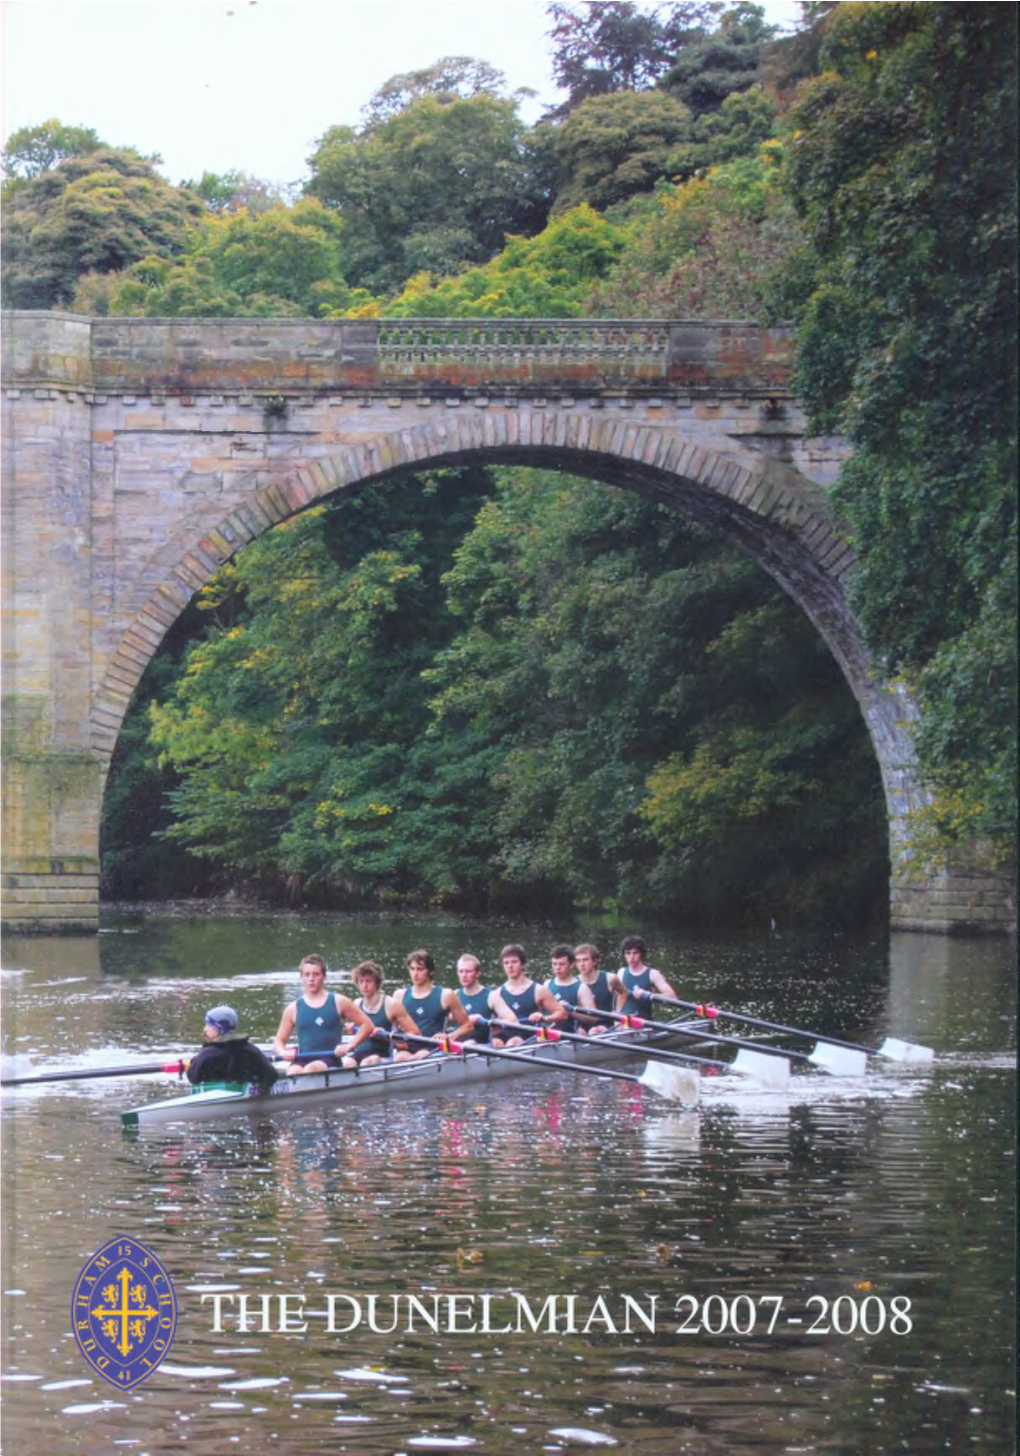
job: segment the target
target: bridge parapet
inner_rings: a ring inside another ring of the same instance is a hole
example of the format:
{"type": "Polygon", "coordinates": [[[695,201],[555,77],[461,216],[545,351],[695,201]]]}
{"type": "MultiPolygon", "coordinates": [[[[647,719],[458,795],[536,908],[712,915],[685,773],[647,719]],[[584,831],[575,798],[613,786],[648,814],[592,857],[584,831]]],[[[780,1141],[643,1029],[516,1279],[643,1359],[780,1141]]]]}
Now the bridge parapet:
{"type": "Polygon", "coordinates": [[[42,312],[17,311],[3,314],[3,383],[8,387],[46,387],[97,392],[179,395],[208,391],[301,394],[331,390],[437,396],[494,391],[525,397],[575,393],[629,397],[735,395],[753,398],[789,395],[794,343],[789,330],[725,321],[453,319],[351,320],[94,318],[42,312]]]}
{"type": "Polygon", "coordinates": [[[393,382],[475,388],[499,385],[523,389],[574,388],[595,392],[616,388],[630,393],[719,392],[756,395],[788,391],[792,369],[792,341],[787,330],[765,330],[747,323],[608,320],[407,320],[380,320],[378,351],[380,375],[393,382]]]}

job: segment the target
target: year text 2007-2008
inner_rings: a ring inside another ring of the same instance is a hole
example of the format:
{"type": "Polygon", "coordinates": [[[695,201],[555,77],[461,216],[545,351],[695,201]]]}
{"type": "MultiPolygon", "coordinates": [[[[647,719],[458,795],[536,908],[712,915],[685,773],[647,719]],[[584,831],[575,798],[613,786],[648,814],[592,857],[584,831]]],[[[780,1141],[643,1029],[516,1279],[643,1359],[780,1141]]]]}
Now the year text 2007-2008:
{"type": "Polygon", "coordinates": [[[872,1294],[861,1298],[845,1294],[831,1299],[822,1295],[810,1295],[798,1309],[778,1295],[753,1295],[742,1293],[730,1297],[714,1294],[701,1298],[688,1294],[680,1295],[673,1306],[677,1321],[674,1332],[680,1335],[722,1335],[755,1336],[797,1331],[814,1336],[875,1336],[886,1333],[896,1336],[909,1335],[913,1328],[910,1298],[897,1295],[887,1300],[872,1294]]]}

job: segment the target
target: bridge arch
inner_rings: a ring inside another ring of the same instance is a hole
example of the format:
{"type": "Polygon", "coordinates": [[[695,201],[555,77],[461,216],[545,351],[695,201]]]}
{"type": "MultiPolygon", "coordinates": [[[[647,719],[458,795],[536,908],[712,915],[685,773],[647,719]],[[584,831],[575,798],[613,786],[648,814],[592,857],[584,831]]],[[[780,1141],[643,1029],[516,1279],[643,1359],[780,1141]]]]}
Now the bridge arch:
{"type": "Polygon", "coordinates": [[[896,861],[904,836],[905,815],[923,798],[915,778],[909,728],[914,709],[905,695],[881,681],[871,667],[842,586],[853,556],[834,522],[823,488],[767,456],[728,444],[724,451],[696,443],[676,432],[607,415],[572,415],[525,408],[487,408],[443,422],[402,422],[359,445],[323,445],[321,455],[294,469],[254,472],[246,482],[245,497],[213,523],[196,511],[143,567],[138,581],[159,583],[137,606],[94,698],[92,745],[106,770],[129,698],[163,635],[194,595],[239,548],[310,505],[398,474],[474,461],[547,467],[635,491],[705,525],[755,559],[801,607],[829,646],[858,702],[870,734],[884,786],[890,829],[890,859],[896,861]]]}

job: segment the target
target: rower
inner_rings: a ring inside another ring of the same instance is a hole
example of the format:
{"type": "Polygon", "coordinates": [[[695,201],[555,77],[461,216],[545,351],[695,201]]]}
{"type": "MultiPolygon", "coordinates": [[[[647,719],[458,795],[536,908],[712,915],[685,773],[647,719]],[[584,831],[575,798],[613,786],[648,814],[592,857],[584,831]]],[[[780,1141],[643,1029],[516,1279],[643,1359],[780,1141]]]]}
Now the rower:
{"type": "Polygon", "coordinates": [[[507,1038],[506,1045],[512,1047],[532,1038],[538,1025],[548,1021],[560,1027],[568,1017],[567,1007],[543,985],[532,981],[526,973],[526,953],[520,944],[508,944],[502,949],[500,957],[506,981],[499,994],[510,1013],[509,1020],[521,1023],[522,1031],[507,1038]]]}
{"type": "Polygon", "coordinates": [[[491,1018],[498,1020],[511,1020],[510,1013],[497,991],[484,987],[480,977],[481,964],[478,957],[467,952],[458,959],[456,970],[460,984],[457,994],[472,1025],[471,1042],[498,1048],[504,1045],[503,1040],[492,1033],[486,1022],[491,1018]]]}
{"type": "MultiPolygon", "coordinates": [[[[612,1012],[616,1004],[616,994],[625,994],[617,975],[599,969],[600,952],[596,946],[590,943],[583,943],[574,949],[575,962],[579,978],[593,998],[595,1008],[600,1011],[612,1012]]],[[[590,1021],[581,1017],[581,1027],[590,1034],[598,1034],[611,1029],[609,1023],[590,1021]]]]}
{"type": "MultiPolygon", "coordinates": [[[[406,959],[411,984],[402,994],[402,1005],[414,1021],[417,1034],[423,1037],[435,1038],[443,1035],[449,1018],[456,1024],[452,1036],[461,1039],[471,1035],[472,1024],[462,1006],[457,992],[434,984],[434,961],[430,952],[423,948],[410,952],[406,959]]],[[[395,1061],[422,1059],[433,1054],[430,1048],[424,1048],[414,1051],[402,1047],[395,1052],[395,1061]]]]}
{"type": "MultiPolygon", "coordinates": [[[[354,968],[351,974],[360,994],[356,1004],[369,1017],[377,1031],[388,1033],[396,1026],[410,1035],[417,1035],[418,1028],[398,997],[383,994],[384,972],[374,961],[364,961],[354,968]]],[[[345,1055],[342,1060],[342,1066],[347,1069],[371,1066],[392,1058],[393,1047],[389,1037],[375,1035],[345,1055]]]]}
{"type": "Polygon", "coordinates": [[[559,1001],[569,1008],[566,1020],[559,1025],[559,1029],[566,1032],[573,1032],[587,1029],[580,1026],[572,1013],[579,1008],[594,1009],[595,1003],[591,992],[577,976],[574,951],[570,946],[562,944],[554,947],[550,953],[552,976],[545,984],[546,989],[559,1001]]]}
{"type": "Polygon", "coordinates": [[[327,963],[321,955],[313,954],[303,958],[298,969],[304,989],[303,994],[286,1007],[273,1043],[274,1052],[280,1058],[291,1062],[291,1075],[331,1070],[339,1067],[343,1057],[352,1053],[372,1036],[375,1029],[369,1017],[346,996],[326,990],[327,963]],[[344,1040],[344,1022],[354,1024],[354,1039],[344,1040]],[[298,1048],[286,1045],[296,1027],[298,1048]]]}
{"type": "Polygon", "coordinates": [[[651,1004],[646,995],[654,990],[657,994],[676,999],[676,993],[658,970],[648,966],[645,961],[647,950],[644,940],[639,935],[629,935],[621,942],[621,953],[627,964],[615,974],[619,985],[617,1009],[625,1014],[638,1016],[643,1011],[647,1013],[651,1004]],[[634,993],[646,992],[645,998],[634,993]]]}

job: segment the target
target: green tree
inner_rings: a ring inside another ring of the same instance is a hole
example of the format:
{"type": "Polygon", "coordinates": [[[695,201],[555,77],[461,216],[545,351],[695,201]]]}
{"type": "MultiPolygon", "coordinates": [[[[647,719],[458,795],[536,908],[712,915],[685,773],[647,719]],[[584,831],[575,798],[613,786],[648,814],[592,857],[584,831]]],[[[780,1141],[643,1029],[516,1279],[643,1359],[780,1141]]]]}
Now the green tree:
{"type": "Polygon", "coordinates": [[[363,111],[365,129],[371,129],[398,114],[414,102],[428,96],[448,102],[455,99],[466,100],[484,94],[500,97],[506,96],[506,79],[504,74],[486,62],[471,57],[456,56],[443,58],[428,67],[391,77],[373,94],[363,111]]]}
{"type": "Polygon", "coordinates": [[[861,911],[884,886],[882,797],[874,760],[857,706],[818,635],[760,571],[674,514],[624,493],[565,478],[520,471],[499,473],[499,494],[482,508],[446,579],[450,607],[464,626],[425,675],[434,686],[435,735],[490,746],[466,760],[464,780],[474,800],[494,805],[492,862],[505,885],[518,886],[532,904],[645,907],[687,918],[765,913],[767,908],[830,914],[835,888],[848,914],[861,911]],[[696,775],[684,778],[685,765],[715,762],[712,799],[696,775]]]}
{"type": "Polygon", "coordinates": [[[925,726],[918,739],[923,767],[937,792],[935,819],[944,825],[943,845],[988,835],[1008,854],[1015,837],[1016,689],[1016,261],[1015,150],[1017,102],[1015,6],[888,3],[839,6],[825,21],[821,76],[806,83],[796,102],[789,186],[815,249],[816,264],[804,290],[798,376],[817,428],[845,432],[856,446],[836,489],[859,556],[853,597],[870,642],[888,672],[905,676],[925,705],[925,726]]]}
{"type": "Polygon", "coordinates": [[[679,144],[693,141],[691,113],[681,102],[659,91],[619,91],[586,99],[571,111],[569,118],[554,126],[540,127],[536,133],[552,175],[555,192],[554,211],[564,211],[583,202],[601,210],[652,190],[660,179],[670,174],[670,159],[679,144]]]}
{"type": "Polygon", "coordinates": [[[94,129],[82,126],[68,126],[55,118],[40,124],[21,128],[11,133],[3,152],[3,170],[6,179],[29,180],[53,168],[67,158],[87,156],[108,146],[94,129]]]}
{"type": "Polygon", "coordinates": [[[182,251],[189,227],[202,215],[202,202],[190,193],[171,186],[156,173],[152,164],[131,151],[109,149],[69,158],[20,185],[9,195],[3,214],[3,299],[5,306],[23,308],[64,308],[70,303],[79,279],[88,273],[117,273],[148,254],[170,257],[182,251]]]}
{"type": "Polygon", "coordinates": [[[526,143],[526,129],[518,114],[517,101],[482,92],[463,98],[445,93],[420,95],[401,110],[365,128],[333,127],[321,140],[310,161],[312,175],[307,191],[338,212],[344,224],[343,244],[348,281],[376,293],[397,292],[410,277],[424,270],[435,275],[451,274],[463,265],[487,261],[501,248],[508,233],[531,232],[544,221],[545,202],[526,143]]]}
{"type": "Polygon", "coordinates": [[[767,24],[763,6],[751,3],[739,3],[721,14],[717,28],[696,37],[681,51],[660,82],[663,88],[683,101],[695,116],[717,112],[728,97],[746,90],[760,81],[765,49],[776,36],[777,27],[767,24]]]}
{"type": "MultiPolygon", "coordinates": [[[[719,623],[683,684],[691,711],[683,746],[657,763],[647,777],[647,795],[638,810],[664,851],[653,875],[657,889],[696,906],[704,918],[724,918],[740,905],[745,919],[790,918],[818,923],[860,924],[883,902],[889,867],[881,847],[886,831],[883,798],[872,749],[855,702],[820,639],[805,618],[778,595],[763,590],[758,607],[748,593],[747,607],[719,623]]],[[[748,567],[730,567],[738,581],[748,567]]]]}
{"type": "Polygon", "coordinates": [[[759,570],[674,514],[623,492],[546,473],[506,470],[492,482],[478,471],[441,472],[312,509],[249,547],[201,593],[197,607],[212,623],[181,659],[140,692],[128,723],[103,844],[108,870],[133,889],[130,830],[153,825],[152,788],[170,774],[171,842],[207,862],[209,879],[330,905],[376,900],[497,908],[642,907],[686,919],[772,914],[833,918],[832,901],[859,918],[884,889],[883,808],[875,763],[856,706],[818,636],[759,570]],[[140,712],[151,722],[152,747],[141,742],[140,712]],[[168,678],[170,691],[153,703],[154,686],[168,678]]]}
{"type": "Polygon", "coordinates": [[[175,258],[147,256],[122,273],[104,276],[88,275],[79,282],[73,305],[80,312],[156,316],[329,316],[365,303],[365,296],[348,287],[342,275],[342,226],[338,218],[310,197],[289,208],[279,206],[267,212],[227,211],[203,217],[189,232],[183,253],[175,258]]]}
{"type": "Polygon", "coordinates": [[[198,182],[186,181],[182,185],[200,196],[211,213],[235,213],[243,211],[251,215],[259,215],[287,205],[290,200],[288,189],[238,169],[231,169],[224,173],[218,174],[205,171],[198,182]]]}
{"type": "Polygon", "coordinates": [[[669,12],[665,20],[629,5],[592,5],[577,7],[554,5],[558,28],[575,39],[579,69],[569,102],[536,128],[535,143],[550,176],[557,210],[585,201],[597,207],[608,207],[648,192],[661,180],[683,181],[706,168],[753,152],[775,132],[775,105],[761,84],[762,64],[776,29],[765,24],[762,6],[741,4],[724,11],[721,6],[658,7],[669,12]],[[598,29],[611,24],[614,12],[628,12],[628,20],[654,36],[643,67],[585,69],[581,62],[598,29]],[[717,28],[710,30],[704,22],[722,9],[717,28]]]}
{"type": "Polygon", "coordinates": [[[586,0],[572,4],[554,0],[545,7],[551,24],[552,70],[557,85],[568,92],[567,100],[552,114],[560,118],[588,99],[621,91],[640,91],[652,86],[667,69],[679,50],[702,33],[705,22],[722,7],[712,3],[676,3],[645,8],[626,0],[586,0]]]}
{"type": "Polygon", "coordinates": [[[754,157],[763,143],[775,139],[778,121],[775,105],[762,86],[757,84],[726,96],[717,110],[699,115],[692,120],[690,141],[678,143],[669,157],[669,174],[674,181],[686,180],[710,168],[744,157],[754,157]]]}
{"type": "Polygon", "coordinates": [[[632,228],[613,270],[593,287],[586,307],[597,314],[624,317],[761,318],[772,315],[783,300],[783,283],[792,258],[803,248],[803,229],[780,183],[783,146],[769,141],[756,154],[711,169],[679,186],[660,187],[655,197],[655,210],[632,228]]]}
{"type": "MultiPolygon", "coordinates": [[[[431,785],[412,755],[426,716],[422,670],[451,631],[438,581],[488,482],[477,470],[414,479],[311,510],[255,542],[213,580],[200,599],[214,623],[189,652],[170,699],[150,707],[153,743],[181,780],[169,797],[175,816],[171,839],[237,876],[279,892],[285,884],[328,901],[421,893],[433,848],[422,821],[431,785]]],[[[464,853],[475,852],[467,834],[464,853]]]]}
{"type": "Polygon", "coordinates": [[[436,282],[427,274],[411,279],[404,291],[386,304],[386,315],[400,317],[569,317],[584,312],[594,282],[607,277],[624,249],[626,232],[589,207],[581,206],[552,219],[535,238],[511,237],[501,252],[488,264],[436,282]]]}

